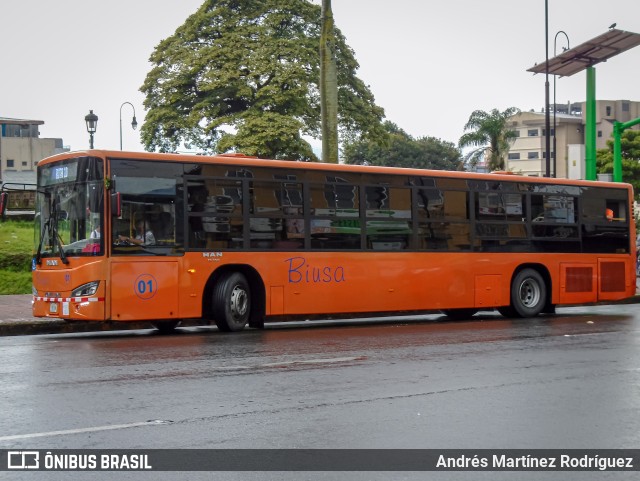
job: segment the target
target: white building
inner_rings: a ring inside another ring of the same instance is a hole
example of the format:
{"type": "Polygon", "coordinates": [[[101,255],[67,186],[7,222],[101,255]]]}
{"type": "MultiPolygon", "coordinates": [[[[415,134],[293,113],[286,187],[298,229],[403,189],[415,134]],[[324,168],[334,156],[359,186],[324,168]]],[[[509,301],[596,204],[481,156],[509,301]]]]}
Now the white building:
{"type": "MultiPolygon", "coordinates": [[[[550,129],[551,156],[550,169],[552,176],[563,178],[584,178],[584,139],[586,102],[551,106],[555,111],[555,130],[554,126],[554,110],[550,115],[551,131],[550,129]]],[[[506,169],[523,175],[542,176],[546,171],[545,113],[529,111],[514,115],[507,126],[518,133],[512,144],[506,162],[506,169]]],[[[624,100],[597,100],[596,105],[596,149],[607,149],[607,140],[612,139],[613,121],[626,122],[640,117],[640,102],[624,100]]],[[[640,131],[640,125],[632,127],[640,131]]]]}
{"type": "Polygon", "coordinates": [[[35,184],[36,180],[36,166],[39,161],[51,155],[70,150],[64,146],[61,138],[40,138],[38,127],[44,124],[44,121],[0,117],[0,183],[35,184]]]}

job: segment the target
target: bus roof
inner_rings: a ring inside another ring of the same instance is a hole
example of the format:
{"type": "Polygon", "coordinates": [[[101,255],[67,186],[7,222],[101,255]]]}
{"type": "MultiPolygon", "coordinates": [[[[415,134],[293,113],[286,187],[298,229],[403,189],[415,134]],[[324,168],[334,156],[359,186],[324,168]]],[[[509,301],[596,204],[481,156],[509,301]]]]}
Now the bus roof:
{"type": "MultiPolygon", "coordinates": [[[[585,186],[593,186],[594,181],[529,176],[525,176],[511,172],[479,173],[474,172],[374,166],[279,160],[266,159],[234,153],[208,155],[173,153],[142,152],[102,150],[95,149],[67,152],[48,157],[39,162],[38,166],[71,158],[90,156],[100,157],[106,159],[135,159],[139,160],[215,164],[260,167],[270,167],[292,169],[362,173],[375,173],[391,175],[407,175],[456,178],[463,178],[479,180],[554,184],[585,186]]],[[[614,182],[596,181],[598,185],[619,188],[632,189],[631,184],[614,182]]]]}

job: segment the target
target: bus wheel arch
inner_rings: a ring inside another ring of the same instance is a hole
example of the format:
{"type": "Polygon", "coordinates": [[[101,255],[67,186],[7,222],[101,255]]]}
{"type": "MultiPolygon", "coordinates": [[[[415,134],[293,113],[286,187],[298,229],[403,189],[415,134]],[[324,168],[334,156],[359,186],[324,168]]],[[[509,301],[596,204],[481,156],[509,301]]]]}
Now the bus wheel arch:
{"type": "Polygon", "coordinates": [[[263,281],[255,269],[246,265],[239,264],[224,266],[216,270],[210,277],[205,287],[203,298],[203,317],[214,321],[220,330],[227,331],[238,331],[243,329],[246,324],[255,328],[263,328],[264,324],[266,295],[263,281]],[[245,319],[237,309],[237,303],[243,303],[245,296],[248,303],[248,313],[245,319]],[[227,301],[233,305],[232,309],[226,305],[227,301]],[[230,316],[238,318],[236,319],[230,318],[230,316]],[[230,309],[234,310],[233,314],[230,309]]]}
{"type": "Polygon", "coordinates": [[[510,305],[499,309],[499,312],[504,315],[521,317],[523,318],[534,317],[548,309],[551,305],[551,277],[547,269],[543,265],[537,264],[525,264],[518,267],[511,279],[509,292],[510,298],[510,305]]]}

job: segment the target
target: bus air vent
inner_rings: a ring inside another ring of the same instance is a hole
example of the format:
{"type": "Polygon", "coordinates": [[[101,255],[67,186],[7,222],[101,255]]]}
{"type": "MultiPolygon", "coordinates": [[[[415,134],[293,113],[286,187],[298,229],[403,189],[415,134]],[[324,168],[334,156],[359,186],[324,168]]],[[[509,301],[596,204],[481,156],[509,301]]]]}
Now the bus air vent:
{"type": "Polygon", "coordinates": [[[579,292],[593,292],[593,267],[567,267],[566,272],[566,292],[576,293],[579,292]]]}
{"type": "Polygon", "coordinates": [[[625,292],[625,262],[601,262],[600,266],[601,272],[601,292],[625,292]]]}

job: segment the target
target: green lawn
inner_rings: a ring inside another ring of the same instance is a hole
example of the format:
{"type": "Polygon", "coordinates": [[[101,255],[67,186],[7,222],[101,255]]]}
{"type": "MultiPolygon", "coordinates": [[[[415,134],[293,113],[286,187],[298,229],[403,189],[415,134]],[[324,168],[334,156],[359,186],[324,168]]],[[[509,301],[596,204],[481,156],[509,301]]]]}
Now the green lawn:
{"type": "Polygon", "coordinates": [[[32,222],[8,220],[0,223],[0,294],[31,294],[31,262],[34,245],[34,230],[32,222]]]}

